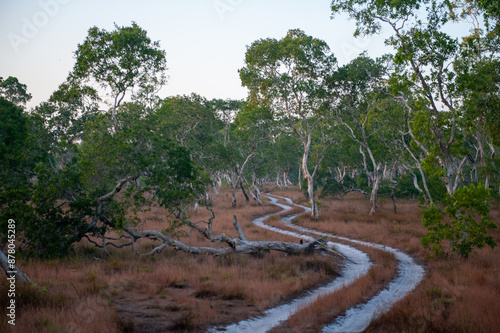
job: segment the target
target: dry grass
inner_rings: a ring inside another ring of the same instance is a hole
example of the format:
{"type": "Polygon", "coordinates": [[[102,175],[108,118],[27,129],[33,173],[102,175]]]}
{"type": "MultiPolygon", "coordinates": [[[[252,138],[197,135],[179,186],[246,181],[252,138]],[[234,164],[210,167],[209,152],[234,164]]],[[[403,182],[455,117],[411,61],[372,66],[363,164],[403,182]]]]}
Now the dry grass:
{"type": "MultiPolygon", "coordinates": [[[[165,331],[193,332],[202,331],[208,326],[225,324],[244,319],[299,295],[312,287],[331,281],[337,274],[338,266],[331,258],[320,256],[287,256],[281,253],[270,253],[260,257],[231,255],[226,257],[194,256],[168,249],[153,257],[139,257],[129,248],[116,250],[110,247],[111,258],[106,257],[102,250],[95,248],[83,240],[76,248],[75,254],[65,260],[50,260],[20,261],[19,266],[38,284],[38,288],[20,286],[16,298],[17,309],[16,326],[8,325],[4,311],[8,303],[6,279],[0,281],[0,331],[27,332],[118,332],[165,331]]],[[[214,209],[216,216],[213,232],[217,234],[223,232],[232,237],[236,237],[237,233],[232,225],[233,215],[237,215],[239,222],[250,240],[280,240],[298,242],[297,239],[257,228],[250,222],[252,217],[280,210],[274,206],[267,203],[263,208],[252,202],[247,203],[243,197],[238,197],[238,205],[235,209],[231,208],[231,197],[227,191],[215,198],[214,209]]],[[[181,232],[176,235],[185,243],[197,246],[225,246],[222,244],[212,244],[195,233],[181,232]]],[[[142,228],[163,230],[166,226],[162,218],[169,213],[160,209],[154,219],[147,222],[142,228]]],[[[191,220],[196,221],[208,220],[210,212],[201,208],[198,213],[192,213],[191,220]]],[[[136,247],[143,253],[150,251],[155,244],[149,241],[141,241],[136,247]]]]}
{"type": "MultiPolygon", "coordinates": [[[[37,289],[18,285],[16,326],[7,325],[5,313],[7,302],[7,281],[0,278],[0,332],[127,332],[158,331],[193,332],[203,331],[207,326],[225,324],[247,318],[302,293],[307,289],[330,280],[334,277],[338,268],[331,259],[320,256],[288,256],[278,253],[267,254],[262,258],[247,256],[230,256],[223,258],[187,255],[167,249],[154,257],[141,258],[128,249],[110,250],[112,256],[108,259],[102,251],[82,242],[70,258],[63,260],[45,260],[27,261],[19,258],[19,266],[39,285],[37,289]]],[[[311,221],[307,215],[298,217],[295,221],[305,226],[340,235],[383,244],[398,248],[408,253],[425,266],[426,276],[416,290],[371,324],[368,332],[497,332],[500,325],[500,248],[480,250],[466,261],[454,256],[429,260],[419,241],[425,233],[417,201],[398,200],[399,214],[393,214],[392,201],[381,198],[377,213],[369,218],[370,202],[361,195],[353,194],[341,200],[321,199],[320,221],[311,221]]],[[[351,288],[321,299],[319,303],[304,309],[284,326],[290,331],[316,332],[313,325],[330,320],[333,315],[342,313],[342,309],[377,291],[371,288],[378,281],[380,287],[390,279],[392,261],[385,258],[377,259],[377,253],[369,253],[378,266],[351,288]],[[324,312],[329,312],[327,319],[322,319],[324,312]]],[[[223,192],[216,198],[214,234],[223,232],[232,237],[237,235],[231,223],[234,214],[250,240],[274,239],[297,242],[299,240],[255,227],[250,221],[255,216],[279,210],[268,203],[263,208],[238,196],[238,207],[232,209],[230,192],[223,192]]],[[[191,245],[225,246],[207,243],[197,233],[178,233],[179,239],[191,245]]],[[[160,210],[154,219],[148,222],[142,229],[165,229],[164,217],[168,212],[160,210]]],[[[298,192],[272,192],[276,194],[291,197],[296,202],[306,205],[303,195],[298,192]]],[[[208,220],[210,213],[201,207],[199,213],[192,213],[191,219],[195,221],[208,220]]],[[[156,245],[149,241],[141,241],[138,247],[144,254],[156,245]]],[[[497,203],[491,213],[494,220],[500,223],[500,209],[497,203]]],[[[500,231],[496,230],[492,234],[500,244],[500,231]]]]}
{"type": "MultiPolygon", "coordinates": [[[[497,332],[500,322],[500,247],[480,249],[466,261],[455,255],[429,260],[427,251],[422,248],[420,239],[426,232],[421,222],[421,216],[417,201],[407,200],[398,200],[398,214],[394,214],[392,202],[388,199],[379,200],[379,207],[375,216],[369,217],[370,202],[361,195],[355,193],[341,200],[322,199],[321,217],[319,221],[313,221],[306,215],[297,218],[296,222],[307,227],[367,241],[384,244],[398,248],[410,254],[426,268],[426,275],[415,291],[398,303],[388,312],[373,322],[367,330],[369,332],[497,332]]],[[[490,215],[494,221],[500,224],[500,208],[498,203],[493,203],[490,215]]],[[[498,229],[491,233],[500,245],[500,230],[498,229]]]]}

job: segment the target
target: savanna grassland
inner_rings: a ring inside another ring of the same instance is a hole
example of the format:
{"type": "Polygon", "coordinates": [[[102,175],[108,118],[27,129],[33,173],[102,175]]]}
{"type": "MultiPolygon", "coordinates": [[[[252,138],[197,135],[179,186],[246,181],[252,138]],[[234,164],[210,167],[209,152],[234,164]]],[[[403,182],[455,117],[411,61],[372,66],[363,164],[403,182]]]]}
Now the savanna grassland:
{"type": "MultiPolygon", "coordinates": [[[[307,290],[330,281],[337,276],[342,264],[326,256],[290,256],[280,253],[266,253],[256,256],[241,256],[231,255],[226,257],[196,256],[167,249],[157,255],[144,257],[135,254],[129,247],[122,249],[109,248],[110,256],[86,241],[81,241],[67,259],[47,260],[19,260],[19,266],[38,286],[17,286],[17,312],[16,326],[7,325],[5,314],[1,316],[0,329],[15,332],[203,332],[207,327],[226,324],[245,319],[300,295],[307,290]]],[[[483,249],[465,260],[452,255],[429,259],[419,240],[425,233],[417,200],[398,200],[398,214],[393,213],[392,202],[382,198],[376,215],[369,217],[370,203],[364,196],[352,194],[338,200],[320,199],[320,220],[312,221],[307,214],[297,217],[294,222],[304,226],[352,238],[388,245],[405,251],[425,267],[426,275],[416,290],[371,324],[367,332],[495,332],[500,324],[500,304],[500,249],[483,249]]],[[[393,256],[381,251],[359,247],[369,255],[375,266],[349,288],[321,298],[315,303],[304,307],[272,332],[314,332],[350,307],[371,298],[397,274],[397,263],[393,256]]],[[[298,239],[258,228],[250,222],[255,217],[280,210],[266,201],[263,208],[238,196],[238,206],[232,209],[230,191],[226,190],[214,198],[214,234],[225,233],[231,237],[238,235],[231,224],[234,214],[250,240],[278,240],[294,242],[298,239]]],[[[211,245],[197,233],[181,229],[176,234],[179,240],[194,246],[211,245]]],[[[163,218],[169,212],[160,211],[148,223],[142,229],[164,229],[163,218]]],[[[201,224],[210,217],[209,211],[201,207],[198,213],[192,212],[190,219],[201,224]]],[[[6,279],[0,282],[0,304],[3,312],[8,303],[6,279]]],[[[304,194],[294,191],[272,193],[289,197],[296,202],[305,204],[304,194]]],[[[135,247],[142,253],[148,253],[156,244],[142,240],[135,247]]],[[[490,215],[496,221],[500,220],[500,208],[494,203],[490,215]]],[[[267,222],[281,227],[279,220],[273,217],[267,222]]],[[[496,229],[492,234],[500,242],[500,232],[496,229]]]]}
{"type": "MultiPolygon", "coordinates": [[[[352,194],[341,200],[322,199],[320,221],[313,221],[306,215],[299,217],[296,221],[304,226],[352,238],[391,246],[400,249],[414,257],[418,262],[424,265],[426,275],[415,291],[398,303],[389,311],[371,324],[366,332],[497,332],[500,325],[500,248],[491,249],[487,247],[479,250],[467,259],[463,259],[456,255],[448,255],[430,259],[429,252],[423,249],[420,242],[426,231],[421,222],[422,218],[417,200],[398,200],[398,214],[393,213],[393,202],[388,198],[382,199],[377,212],[374,216],[369,217],[370,203],[362,194],[352,194]]],[[[500,208],[498,202],[492,201],[490,216],[495,223],[500,223],[500,208]]],[[[495,229],[492,233],[498,245],[500,241],[500,230],[495,229]]],[[[300,195],[295,195],[294,200],[300,201],[300,195]]]]}
{"type": "MultiPolygon", "coordinates": [[[[2,314],[1,329],[16,332],[161,332],[169,331],[188,332],[202,331],[208,326],[225,324],[245,319],[297,296],[309,289],[332,280],[336,277],[341,264],[325,256],[287,256],[281,253],[266,253],[259,256],[240,256],[214,257],[206,255],[196,256],[167,249],[158,255],[145,257],[139,256],[128,247],[123,249],[109,249],[111,256],[107,257],[103,251],[84,240],[75,247],[74,253],[65,260],[38,260],[20,261],[19,266],[39,287],[18,286],[16,327],[7,326],[6,316],[2,314]]],[[[250,221],[252,217],[280,210],[267,203],[262,207],[252,203],[246,203],[243,196],[239,197],[239,205],[232,209],[229,191],[224,191],[214,201],[215,222],[214,235],[223,232],[231,236],[238,236],[232,225],[233,215],[237,216],[249,240],[277,240],[297,242],[299,240],[256,228],[250,221]]],[[[177,237],[186,244],[198,246],[214,246],[197,234],[181,229],[176,232],[177,237]]],[[[165,229],[162,219],[169,212],[159,211],[154,219],[147,222],[143,229],[165,229]]],[[[191,213],[191,221],[209,220],[210,212],[201,207],[199,213],[191,213]]],[[[1,306],[3,312],[7,305],[7,284],[4,278],[1,283],[1,306]]],[[[138,242],[135,247],[142,253],[148,253],[157,244],[138,242]]]]}

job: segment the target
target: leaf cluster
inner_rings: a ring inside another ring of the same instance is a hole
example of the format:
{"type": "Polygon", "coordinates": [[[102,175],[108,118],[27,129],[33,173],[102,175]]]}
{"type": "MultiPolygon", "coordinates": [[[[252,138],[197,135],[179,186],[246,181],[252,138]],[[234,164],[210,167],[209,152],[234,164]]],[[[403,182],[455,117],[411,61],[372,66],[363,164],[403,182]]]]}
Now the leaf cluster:
{"type": "Polygon", "coordinates": [[[451,251],[466,259],[475,248],[482,248],[487,245],[493,248],[497,245],[492,236],[487,235],[488,231],[497,228],[497,224],[493,222],[489,216],[490,198],[490,191],[481,184],[473,185],[474,184],[460,188],[452,195],[448,195],[446,199],[446,207],[443,213],[436,205],[432,204],[429,209],[422,210],[423,216],[423,223],[427,230],[426,236],[422,238],[422,245],[426,248],[430,249],[434,255],[439,255],[444,253],[442,243],[443,240],[449,240],[451,251]]]}

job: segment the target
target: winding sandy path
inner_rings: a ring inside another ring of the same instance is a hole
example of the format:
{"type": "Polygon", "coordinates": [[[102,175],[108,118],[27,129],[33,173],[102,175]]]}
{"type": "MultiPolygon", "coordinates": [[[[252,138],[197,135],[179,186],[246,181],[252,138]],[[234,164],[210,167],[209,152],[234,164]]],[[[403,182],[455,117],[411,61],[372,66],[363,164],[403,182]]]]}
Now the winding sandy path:
{"type": "MultiPolygon", "coordinates": [[[[407,254],[399,250],[388,246],[351,239],[317,231],[291,224],[291,221],[281,220],[288,226],[298,231],[305,233],[334,238],[374,248],[392,253],[398,261],[398,270],[395,278],[385,288],[367,302],[347,310],[345,315],[338,318],[332,323],[324,327],[323,332],[333,333],[336,332],[361,332],[368,326],[372,319],[389,310],[395,303],[403,298],[417,287],[424,276],[424,269],[419,265],[407,254]]],[[[284,197],[280,197],[288,203],[293,204],[292,200],[284,197]]],[[[309,208],[294,204],[303,208],[306,212],[311,210],[309,208]]]]}
{"type": "MultiPolygon", "coordinates": [[[[404,297],[416,287],[423,277],[424,273],[423,268],[415,263],[411,257],[396,249],[377,244],[354,240],[294,225],[290,222],[299,214],[284,217],[280,220],[289,227],[296,230],[296,232],[285,230],[264,224],[265,220],[270,216],[285,212],[291,209],[293,205],[303,208],[305,212],[311,211],[309,208],[293,203],[291,199],[283,197],[268,195],[271,203],[282,208],[281,212],[273,214],[268,214],[253,220],[254,224],[262,228],[310,241],[315,239],[311,235],[324,236],[339,239],[353,243],[372,247],[393,253],[398,261],[398,272],[394,280],[389,283],[386,288],[368,301],[348,310],[345,315],[339,318],[334,322],[324,327],[324,332],[361,332],[368,326],[371,320],[390,308],[395,303],[404,297]],[[291,205],[285,205],[278,202],[279,197],[291,205]]],[[[310,292],[306,295],[291,302],[268,310],[261,316],[223,327],[211,329],[207,332],[248,332],[255,333],[265,332],[278,325],[298,310],[301,305],[310,304],[319,296],[333,292],[351,284],[361,276],[367,273],[372,264],[365,253],[351,246],[332,242],[327,242],[328,246],[334,247],[348,259],[339,277],[330,283],[310,292]]]]}

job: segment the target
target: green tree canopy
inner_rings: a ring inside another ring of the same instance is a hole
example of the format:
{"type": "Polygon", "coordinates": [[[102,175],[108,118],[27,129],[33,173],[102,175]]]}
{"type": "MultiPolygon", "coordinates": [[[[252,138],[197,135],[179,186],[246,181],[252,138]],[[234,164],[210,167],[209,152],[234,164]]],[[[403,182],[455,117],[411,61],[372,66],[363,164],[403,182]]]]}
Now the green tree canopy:
{"type": "Polygon", "coordinates": [[[156,92],[166,81],[165,73],[166,67],[165,51],[160,48],[159,42],[152,42],[145,31],[134,22],[128,27],[122,27],[115,25],[115,30],[109,31],[95,27],[89,28],[88,35],[83,43],[79,44],[75,53],[76,61],[73,69],[68,78],[69,83],[75,82],[80,86],[84,83],[95,84],[102,88],[109,90],[113,99],[112,104],[112,116],[116,125],[116,111],[128,92],[134,89],[134,98],[141,97],[148,100],[151,94],[156,92]]]}
{"type": "MultiPolygon", "coordinates": [[[[302,31],[297,29],[288,31],[287,35],[279,40],[269,38],[258,40],[248,47],[245,58],[245,66],[240,71],[241,80],[243,85],[249,88],[249,100],[267,107],[271,110],[274,119],[280,128],[286,131],[294,132],[302,142],[304,150],[302,166],[304,176],[308,181],[308,192],[311,203],[313,217],[318,218],[318,211],[315,203],[313,181],[319,163],[309,171],[309,156],[311,152],[313,131],[320,128],[324,122],[324,118],[330,110],[328,106],[326,84],[329,77],[336,67],[336,59],[325,42],[307,35],[302,31]]],[[[329,143],[323,142],[318,144],[323,146],[322,152],[329,143]]],[[[315,160],[320,162],[322,157],[315,160]]]]}
{"type": "Polygon", "coordinates": [[[31,94],[27,93],[27,86],[19,82],[17,78],[9,76],[5,81],[1,76],[0,79],[0,96],[8,100],[17,105],[23,105],[27,103],[32,98],[31,94]]]}

